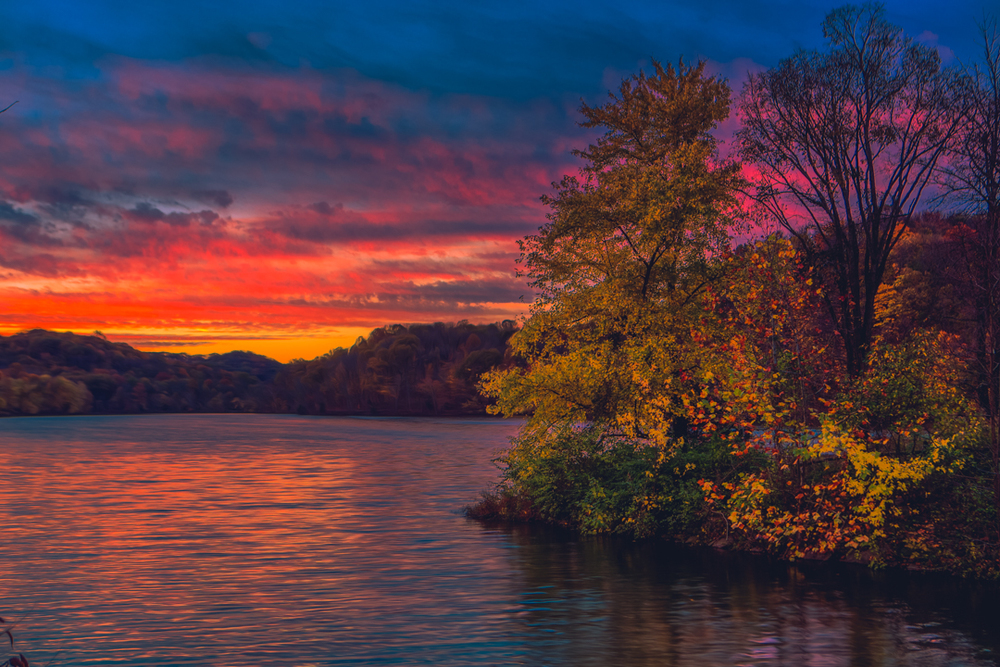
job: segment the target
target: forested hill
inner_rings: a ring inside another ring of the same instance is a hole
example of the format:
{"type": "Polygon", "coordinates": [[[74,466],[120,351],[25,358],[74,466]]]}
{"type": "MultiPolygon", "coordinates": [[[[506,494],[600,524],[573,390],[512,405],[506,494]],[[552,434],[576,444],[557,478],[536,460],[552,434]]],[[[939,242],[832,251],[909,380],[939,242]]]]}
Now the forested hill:
{"type": "Polygon", "coordinates": [[[476,387],[479,374],[504,362],[508,340],[516,329],[512,321],[488,325],[394,325],[376,329],[366,338],[359,338],[350,349],[339,348],[311,361],[299,360],[286,364],[249,352],[203,355],[143,351],[99,337],[36,330],[0,338],[0,415],[172,412],[269,412],[311,414],[457,415],[485,413],[485,404],[476,387]]]}

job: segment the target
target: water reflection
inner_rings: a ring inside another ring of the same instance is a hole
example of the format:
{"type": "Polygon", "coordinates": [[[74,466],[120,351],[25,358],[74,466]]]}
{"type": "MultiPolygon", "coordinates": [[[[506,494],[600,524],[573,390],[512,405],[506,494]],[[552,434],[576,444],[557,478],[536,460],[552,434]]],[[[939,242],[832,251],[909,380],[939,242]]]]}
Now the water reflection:
{"type": "Polygon", "coordinates": [[[15,631],[33,662],[75,665],[301,665],[418,664],[463,665],[986,665],[997,648],[997,590],[926,577],[872,577],[862,570],[775,566],[758,559],[606,539],[586,539],[539,528],[488,527],[464,518],[459,509],[496,477],[490,461],[518,424],[488,420],[340,419],[260,415],[0,419],[5,497],[0,506],[0,608],[20,621],[15,631]]]}
{"type": "Polygon", "coordinates": [[[996,586],[956,581],[949,577],[870,572],[856,567],[809,563],[790,565],[758,557],[679,547],[653,541],[638,544],[608,538],[578,538],[560,531],[494,526],[489,529],[504,533],[519,547],[512,560],[525,578],[520,619],[537,650],[534,660],[541,664],[597,665],[602,664],[651,665],[880,665],[993,665],[1000,625],[1000,597],[996,586]]]}

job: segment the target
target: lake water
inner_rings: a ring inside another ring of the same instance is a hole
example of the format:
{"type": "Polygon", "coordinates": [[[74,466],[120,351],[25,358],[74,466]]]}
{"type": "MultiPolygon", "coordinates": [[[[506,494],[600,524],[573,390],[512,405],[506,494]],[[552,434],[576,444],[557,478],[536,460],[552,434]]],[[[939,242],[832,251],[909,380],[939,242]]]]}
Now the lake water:
{"type": "Polygon", "coordinates": [[[0,527],[0,615],[16,621],[17,646],[33,663],[59,665],[507,665],[886,665],[994,665],[1000,646],[1000,595],[996,587],[924,575],[871,574],[861,568],[768,563],[765,559],[605,538],[582,539],[542,528],[488,527],[464,518],[461,508],[497,478],[491,461],[519,424],[492,420],[379,419],[249,415],[170,415],[0,419],[0,527]]]}

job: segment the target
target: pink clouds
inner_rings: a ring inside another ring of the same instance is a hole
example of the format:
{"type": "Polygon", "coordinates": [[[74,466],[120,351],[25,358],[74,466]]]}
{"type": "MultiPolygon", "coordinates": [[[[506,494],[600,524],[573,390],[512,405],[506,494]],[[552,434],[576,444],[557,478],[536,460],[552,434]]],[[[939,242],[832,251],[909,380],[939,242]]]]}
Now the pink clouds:
{"type": "Polygon", "coordinates": [[[366,79],[351,71],[281,73],[229,71],[199,65],[153,66],[122,59],[105,63],[98,78],[78,83],[76,90],[49,87],[43,77],[20,73],[13,78],[37,107],[49,106],[55,113],[5,115],[0,141],[11,166],[0,175],[0,263],[0,328],[10,330],[37,326],[167,339],[172,335],[275,336],[404,322],[468,319],[487,321],[512,317],[524,310],[525,285],[514,278],[515,239],[535,230],[545,217],[537,197],[574,164],[566,147],[583,143],[565,110],[542,100],[524,106],[468,96],[436,96],[366,79]]]}
{"type": "MultiPolygon", "coordinates": [[[[557,154],[547,146],[565,143],[566,118],[562,109],[544,107],[540,125],[518,117],[524,110],[512,106],[498,111],[473,98],[438,99],[364,79],[348,71],[330,75],[306,71],[290,75],[229,73],[193,67],[151,68],[128,61],[107,66],[104,80],[87,83],[82,96],[70,99],[66,91],[57,91],[47,102],[65,110],[43,128],[29,126],[6,137],[4,149],[19,156],[18,165],[35,165],[35,172],[97,189],[123,188],[137,182],[176,194],[181,184],[201,180],[259,186],[270,202],[301,202],[305,193],[336,189],[343,200],[357,206],[389,198],[479,205],[522,200],[572,162],[559,145],[557,154]],[[545,177],[536,167],[544,164],[545,177]]],[[[21,85],[31,88],[36,81],[22,78],[21,85]]]]}

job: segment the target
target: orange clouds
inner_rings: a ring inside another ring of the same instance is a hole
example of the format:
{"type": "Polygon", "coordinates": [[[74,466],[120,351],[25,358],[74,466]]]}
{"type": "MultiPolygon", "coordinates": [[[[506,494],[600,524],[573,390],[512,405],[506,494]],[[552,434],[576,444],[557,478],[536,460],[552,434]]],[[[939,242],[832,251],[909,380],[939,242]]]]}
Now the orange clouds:
{"type": "MultiPolygon", "coordinates": [[[[30,258],[31,271],[8,270],[0,274],[0,326],[6,333],[35,327],[83,332],[102,330],[116,340],[135,343],[146,349],[169,348],[183,342],[201,342],[193,351],[223,351],[226,346],[248,349],[284,359],[318,355],[336,344],[349,345],[358,334],[384,323],[467,319],[489,321],[512,318],[523,312],[519,289],[511,277],[514,256],[506,239],[469,239],[446,233],[437,239],[396,238],[377,224],[366,238],[361,224],[336,244],[322,237],[326,227],[311,228],[318,241],[299,240],[309,228],[269,226],[268,221],[218,221],[211,216],[125,211],[119,218],[126,223],[120,229],[84,234],[87,244],[53,242],[30,258]]],[[[31,246],[14,238],[8,248],[31,246]]]]}
{"type": "Polygon", "coordinates": [[[0,330],[7,332],[36,327],[85,332],[96,330],[149,346],[245,344],[247,348],[291,357],[288,341],[352,341],[357,332],[392,322],[501,320],[524,313],[526,285],[514,277],[515,239],[535,230],[544,218],[538,198],[563,172],[571,170],[566,109],[541,100],[527,106],[466,96],[436,96],[366,79],[348,70],[333,73],[230,70],[193,64],[156,66],[120,58],[103,66],[100,76],[69,87],[54,86],[42,76],[20,71],[14,79],[28,103],[54,110],[42,115],[6,115],[0,143],[11,165],[0,176],[0,330]]]}

